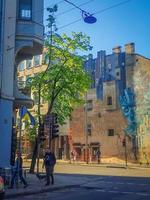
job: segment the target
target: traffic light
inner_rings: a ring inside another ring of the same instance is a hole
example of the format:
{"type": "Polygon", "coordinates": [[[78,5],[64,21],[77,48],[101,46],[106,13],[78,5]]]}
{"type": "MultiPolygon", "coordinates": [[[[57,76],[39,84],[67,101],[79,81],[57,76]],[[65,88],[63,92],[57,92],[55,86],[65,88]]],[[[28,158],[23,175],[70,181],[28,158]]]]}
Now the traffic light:
{"type": "Polygon", "coordinates": [[[53,139],[59,136],[59,132],[58,134],[59,130],[58,119],[57,114],[53,114],[52,123],[51,129],[52,139],[53,139]]]}
{"type": "Polygon", "coordinates": [[[10,163],[13,167],[15,163],[15,157],[17,146],[17,136],[16,129],[13,125],[12,131],[11,142],[11,150],[10,163]]]}
{"type": "Polygon", "coordinates": [[[45,141],[46,137],[45,138],[44,127],[44,123],[42,123],[41,125],[40,123],[39,130],[39,137],[41,142],[45,141]]]}

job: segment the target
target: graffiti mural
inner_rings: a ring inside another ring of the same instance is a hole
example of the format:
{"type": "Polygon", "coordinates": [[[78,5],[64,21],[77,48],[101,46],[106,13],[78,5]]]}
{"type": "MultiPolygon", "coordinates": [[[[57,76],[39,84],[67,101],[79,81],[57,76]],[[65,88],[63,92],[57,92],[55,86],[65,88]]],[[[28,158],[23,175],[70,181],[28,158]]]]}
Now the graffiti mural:
{"type": "Polygon", "coordinates": [[[128,88],[124,89],[123,93],[120,97],[119,100],[122,111],[126,119],[127,119],[128,125],[125,129],[126,130],[124,130],[127,135],[136,135],[136,129],[137,127],[135,113],[135,105],[134,94],[131,88],[128,88]]]}

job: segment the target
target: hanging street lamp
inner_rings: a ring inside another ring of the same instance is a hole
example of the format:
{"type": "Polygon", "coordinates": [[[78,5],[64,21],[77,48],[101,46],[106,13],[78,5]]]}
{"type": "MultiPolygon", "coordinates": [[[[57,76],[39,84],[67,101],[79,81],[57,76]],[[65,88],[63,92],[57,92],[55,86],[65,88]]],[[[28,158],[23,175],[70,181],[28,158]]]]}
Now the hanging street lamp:
{"type": "Polygon", "coordinates": [[[96,22],[98,20],[92,15],[94,14],[91,14],[83,10],[79,7],[73,3],[67,0],[63,0],[66,2],[72,5],[78,9],[82,12],[82,17],[85,23],[92,24],[96,22]]]}

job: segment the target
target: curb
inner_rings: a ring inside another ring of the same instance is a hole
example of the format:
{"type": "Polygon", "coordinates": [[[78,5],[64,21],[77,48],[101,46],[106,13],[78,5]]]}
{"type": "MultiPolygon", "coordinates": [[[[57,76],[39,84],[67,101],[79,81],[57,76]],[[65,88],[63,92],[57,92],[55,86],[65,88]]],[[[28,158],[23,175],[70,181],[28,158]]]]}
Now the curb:
{"type": "Polygon", "coordinates": [[[120,165],[113,165],[113,163],[109,165],[109,164],[102,163],[98,164],[94,164],[90,163],[89,164],[83,163],[58,163],[60,162],[56,163],[59,165],[63,165],[78,166],[76,165],[81,166],[95,167],[99,167],[114,168],[118,168],[133,169],[150,169],[150,166],[135,166],[128,164],[130,165],[126,166],[122,164],[122,166],[120,165]]]}
{"type": "Polygon", "coordinates": [[[12,194],[6,194],[5,192],[5,198],[9,199],[13,197],[24,196],[26,196],[31,195],[38,194],[46,192],[51,192],[60,190],[68,188],[76,187],[80,186],[76,184],[77,185],[71,185],[61,186],[57,186],[53,188],[48,188],[36,190],[28,191],[20,192],[12,194]]]}

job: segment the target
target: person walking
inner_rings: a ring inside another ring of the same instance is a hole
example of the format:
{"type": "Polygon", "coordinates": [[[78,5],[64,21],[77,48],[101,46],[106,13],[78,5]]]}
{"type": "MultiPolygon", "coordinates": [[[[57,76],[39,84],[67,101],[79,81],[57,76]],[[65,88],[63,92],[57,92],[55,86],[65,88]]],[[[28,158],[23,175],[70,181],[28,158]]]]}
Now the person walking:
{"type": "Polygon", "coordinates": [[[17,159],[16,157],[15,165],[11,181],[11,185],[10,188],[13,188],[15,180],[19,177],[21,182],[24,184],[24,188],[26,188],[28,185],[26,181],[23,176],[23,169],[22,168],[23,164],[23,160],[21,156],[21,153],[19,152],[17,152],[17,159]]]}
{"type": "Polygon", "coordinates": [[[98,149],[96,153],[98,164],[100,164],[101,160],[101,151],[99,150],[98,149]]]}
{"type": "Polygon", "coordinates": [[[47,181],[45,185],[47,186],[50,185],[50,176],[51,178],[51,183],[53,186],[54,182],[54,177],[53,173],[54,171],[54,167],[56,163],[56,158],[54,152],[52,152],[49,148],[47,149],[46,150],[44,157],[44,161],[43,165],[44,163],[43,168],[45,165],[46,175],[46,181],[47,181]]]}

